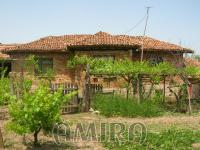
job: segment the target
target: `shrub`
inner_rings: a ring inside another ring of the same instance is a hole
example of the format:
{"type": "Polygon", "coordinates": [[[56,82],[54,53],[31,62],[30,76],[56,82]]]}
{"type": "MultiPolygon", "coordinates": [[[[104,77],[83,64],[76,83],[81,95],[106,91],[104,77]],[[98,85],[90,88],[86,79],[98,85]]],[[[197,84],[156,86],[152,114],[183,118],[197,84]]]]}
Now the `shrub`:
{"type": "Polygon", "coordinates": [[[37,89],[33,92],[26,92],[25,90],[21,98],[11,102],[9,106],[9,112],[11,119],[11,121],[7,124],[7,128],[13,131],[18,134],[33,133],[34,133],[34,144],[37,145],[38,141],[38,134],[40,131],[42,129],[46,131],[50,130],[52,128],[53,124],[60,121],[60,111],[62,104],[68,100],[71,95],[71,94],[64,96],[63,95],[62,89],[61,89],[56,92],[52,93],[48,86],[43,84],[39,85],[37,89]]]}
{"type": "Polygon", "coordinates": [[[93,100],[93,104],[92,104],[95,109],[99,110],[101,114],[106,116],[109,117],[114,116],[133,117],[139,117],[137,116],[145,117],[149,117],[158,116],[162,114],[163,110],[159,103],[158,103],[154,101],[147,100],[143,100],[143,102],[139,104],[135,101],[137,100],[131,99],[132,98],[127,99],[121,96],[117,95],[116,96],[110,95],[104,95],[98,94],[100,95],[96,95],[93,100]]]}
{"type": "Polygon", "coordinates": [[[3,73],[2,71],[2,76],[0,78],[0,105],[2,105],[7,104],[10,98],[10,82],[9,78],[7,78],[4,76],[6,69],[3,73]]]}
{"type": "Polygon", "coordinates": [[[144,150],[148,149],[155,150],[159,149],[166,150],[170,150],[174,149],[179,150],[186,150],[192,149],[192,144],[195,143],[199,142],[200,132],[198,131],[193,130],[189,129],[179,129],[174,127],[170,127],[170,128],[164,130],[159,133],[154,133],[149,131],[147,134],[147,137],[145,142],[140,144],[136,140],[133,144],[133,141],[126,142],[114,141],[108,142],[104,142],[104,146],[108,148],[109,149],[122,150],[129,149],[140,150],[144,150]]]}

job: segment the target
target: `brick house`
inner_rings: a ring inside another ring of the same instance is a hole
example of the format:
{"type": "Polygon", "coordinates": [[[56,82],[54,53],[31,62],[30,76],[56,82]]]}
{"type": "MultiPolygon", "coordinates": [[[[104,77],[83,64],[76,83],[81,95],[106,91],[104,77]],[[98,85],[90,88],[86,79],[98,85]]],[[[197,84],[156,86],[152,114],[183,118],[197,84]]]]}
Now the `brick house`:
{"type": "MultiPolygon", "coordinates": [[[[66,66],[67,62],[71,56],[76,55],[86,55],[96,57],[110,58],[114,60],[127,58],[133,60],[133,61],[140,60],[141,50],[142,44],[143,42],[144,54],[144,59],[153,62],[151,63],[156,63],[164,61],[169,62],[178,67],[184,67],[183,53],[192,53],[193,51],[189,49],[181,47],[177,45],[147,37],[145,37],[143,41],[141,36],[116,35],[112,35],[101,31],[93,35],[86,34],[78,35],[51,36],[45,37],[35,41],[25,44],[23,44],[10,48],[4,50],[4,53],[9,54],[12,61],[11,64],[11,68],[12,72],[20,72],[22,67],[24,63],[24,60],[28,55],[33,54],[39,58],[40,68],[44,73],[48,67],[54,70],[57,82],[62,81],[60,82],[68,81],[77,83],[83,80],[83,76],[80,71],[68,69],[66,66]]],[[[103,82],[104,80],[99,79],[94,76],[90,82],[103,82]]],[[[112,82],[111,86],[115,87],[117,82],[112,82]]]]}
{"type": "Polygon", "coordinates": [[[16,44],[1,44],[0,42],[0,72],[1,74],[1,70],[5,68],[7,68],[6,76],[7,75],[9,74],[7,73],[11,71],[11,60],[9,55],[5,54],[2,53],[3,50],[9,48],[11,48],[17,46],[16,44]]]}

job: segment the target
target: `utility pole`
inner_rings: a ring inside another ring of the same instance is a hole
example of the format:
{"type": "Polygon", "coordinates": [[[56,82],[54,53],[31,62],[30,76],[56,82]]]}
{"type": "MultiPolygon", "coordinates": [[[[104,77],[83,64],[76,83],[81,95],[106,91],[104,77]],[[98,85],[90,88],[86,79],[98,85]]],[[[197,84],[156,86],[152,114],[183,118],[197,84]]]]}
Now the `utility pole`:
{"type": "MultiPolygon", "coordinates": [[[[144,49],[144,40],[146,33],[147,26],[149,15],[149,9],[152,8],[148,6],[147,8],[146,6],[147,12],[146,17],[145,26],[142,39],[141,55],[141,61],[140,59],[141,63],[143,61],[144,49]]],[[[138,77],[137,85],[138,91],[137,89],[138,93],[138,102],[140,103],[142,99],[142,93],[141,95],[142,91],[142,78],[139,74],[138,77]]]]}
{"type": "Polygon", "coordinates": [[[142,41],[141,54],[141,63],[143,61],[144,49],[144,40],[146,33],[147,26],[148,22],[149,15],[149,11],[151,7],[149,6],[145,8],[147,9],[146,19],[145,26],[143,34],[142,41]]]}

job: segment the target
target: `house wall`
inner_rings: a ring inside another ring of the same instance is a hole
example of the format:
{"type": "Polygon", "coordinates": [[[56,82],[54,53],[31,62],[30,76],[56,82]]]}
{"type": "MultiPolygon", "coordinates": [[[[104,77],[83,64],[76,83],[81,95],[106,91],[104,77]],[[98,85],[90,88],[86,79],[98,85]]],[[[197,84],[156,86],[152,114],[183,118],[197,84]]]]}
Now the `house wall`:
{"type": "MultiPolygon", "coordinates": [[[[139,52],[136,52],[129,50],[125,51],[105,51],[107,52],[99,51],[78,51],[74,54],[81,56],[81,55],[96,56],[100,55],[115,56],[115,59],[122,59],[127,58],[131,59],[135,61],[140,61],[140,58],[141,56],[139,52]]],[[[144,55],[144,60],[150,60],[153,58],[162,57],[163,61],[165,61],[171,63],[177,67],[182,67],[183,65],[183,54],[178,53],[164,52],[145,52],[144,55]]],[[[121,78],[112,78],[114,79],[110,81],[112,82],[104,82],[108,80],[108,79],[104,77],[92,76],[91,79],[91,83],[98,83],[103,84],[104,89],[111,89],[120,91],[126,93],[125,88],[125,83],[123,79],[121,78]],[[94,82],[97,81],[99,82],[94,82]]],[[[170,92],[168,88],[169,83],[169,79],[166,79],[166,90],[165,88],[166,101],[174,101],[176,100],[173,94],[171,93],[170,92]]],[[[82,81],[79,83],[83,83],[84,81],[85,74],[79,70],[81,70],[82,69],[80,67],[76,73],[77,76],[76,77],[77,81],[82,81]]],[[[145,89],[148,91],[148,90],[150,87],[151,86],[149,82],[144,82],[143,84],[145,89]]],[[[162,90],[164,86],[162,81],[160,84],[156,86],[156,89],[160,89],[162,90]]]]}
{"type": "MultiPolygon", "coordinates": [[[[163,61],[168,62],[176,66],[177,67],[182,67],[184,62],[183,55],[182,53],[169,52],[169,51],[167,52],[144,52],[144,57],[143,55],[144,60],[152,60],[154,58],[162,57],[163,59],[163,61]]],[[[134,52],[132,56],[132,57],[134,61],[139,60],[140,60],[141,55],[140,52],[134,52]]]]}
{"type": "MultiPolygon", "coordinates": [[[[67,61],[69,57],[70,56],[66,53],[49,53],[51,54],[43,53],[30,53],[33,54],[37,57],[46,58],[53,58],[53,70],[55,74],[56,79],[55,82],[62,82],[67,81],[74,82],[74,71],[70,69],[67,69],[67,61]]],[[[19,53],[17,54],[12,54],[11,57],[13,59],[12,64],[12,69],[11,67],[12,72],[16,72],[17,73],[22,71],[23,68],[23,72],[34,72],[34,68],[28,68],[24,65],[25,63],[25,59],[31,54],[27,54],[19,53]]]]}
{"type": "MultiPolygon", "coordinates": [[[[73,77],[75,72],[71,69],[67,69],[66,65],[69,58],[69,54],[65,53],[31,53],[39,57],[49,58],[53,58],[53,67],[57,77],[60,77],[65,76],[65,80],[66,79],[72,80],[72,76],[73,77]]],[[[133,52],[133,54],[131,50],[112,50],[100,51],[102,50],[96,51],[93,50],[89,51],[77,51],[73,54],[77,55],[82,56],[80,55],[97,56],[114,56],[116,60],[118,59],[122,59],[126,58],[133,59],[133,61],[141,60],[140,59],[140,53],[138,52],[133,52]]],[[[166,61],[175,65],[178,67],[183,65],[183,55],[179,53],[174,53],[174,54],[167,52],[145,52],[144,55],[144,59],[146,60],[150,60],[151,58],[162,57],[164,61],[166,61]]],[[[13,59],[12,64],[12,71],[15,72],[20,72],[24,65],[25,58],[26,58],[31,54],[18,53],[16,54],[12,54],[11,57],[13,59]]],[[[34,68],[29,68],[29,71],[33,69],[34,68]]]]}
{"type": "MultiPolygon", "coordinates": [[[[49,58],[53,58],[53,69],[56,77],[54,82],[70,82],[77,83],[81,88],[83,85],[84,81],[85,73],[83,70],[83,68],[71,69],[67,68],[67,61],[69,58],[69,54],[67,53],[30,53],[28,54],[22,53],[11,54],[12,61],[12,72],[14,72],[18,73],[22,71],[23,68],[23,72],[34,72],[34,68],[28,68],[24,67],[25,61],[26,58],[31,54],[35,55],[37,57],[49,58]]],[[[112,51],[89,51],[85,50],[87,51],[76,51],[75,54],[80,56],[82,55],[95,56],[99,55],[98,56],[104,55],[102,56],[114,56],[116,60],[117,59],[130,58],[131,60],[131,52],[130,50],[124,51],[119,50],[115,51],[111,50],[112,51]]],[[[104,80],[103,78],[99,78],[98,81],[99,84],[104,84],[105,87],[108,84],[103,82],[104,80]]],[[[111,86],[117,86],[117,83],[113,82],[111,86]]],[[[90,80],[93,81],[93,80],[94,79],[90,80]]]]}
{"type": "MultiPolygon", "coordinates": [[[[85,75],[84,68],[80,67],[73,70],[66,67],[67,65],[67,60],[69,60],[69,54],[67,53],[35,53],[33,54],[39,57],[52,58],[53,58],[53,67],[56,77],[55,83],[56,82],[71,82],[76,83],[79,85],[81,92],[85,79],[85,75]]],[[[83,50],[85,51],[78,50],[80,51],[75,51],[73,54],[81,56],[81,55],[96,56],[114,56],[116,61],[117,60],[126,58],[131,59],[135,61],[139,61],[140,59],[140,53],[138,52],[132,52],[132,50],[105,50],[107,51],[99,50],[89,50],[91,51],[83,50]]],[[[144,60],[148,60],[152,58],[158,57],[162,57],[164,61],[170,62],[171,63],[178,67],[183,65],[183,55],[178,53],[173,54],[168,52],[145,52],[144,55],[144,60]]],[[[113,77],[113,80],[110,82],[106,82],[107,78],[103,77],[95,76],[91,76],[91,81],[92,83],[103,84],[104,87],[109,89],[110,88],[117,89],[126,87],[125,86],[125,82],[121,78],[117,78],[113,77]]],[[[25,58],[29,55],[21,53],[19,54],[12,54],[11,57],[13,59],[12,64],[12,72],[20,72],[23,67],[25,58]]],[[[166,84],[166,96],[172,98],[168,90],[166,84]]],[[[157,88],[158,89],[162,89],[164,84],[160,84],[157,88]]],[[[150,85],[148,83],[144,83],[147,90],[150,85]]],[[[33,68],[28,68],[30,72],[33,68]]],[[[82,97],[82,92],[78,95],[82,97]]],[[[24,72],[26,71],[28,70],[24,70],[24,72]]]]}
{"type": "Polygon", "coordinates": [[[81,56],[81,55],[96,56],[101,56],[99,55],[106,56],[114,56],[116,60],[117,59],[122,59],[127,58],[131,59],[132,57],[132,50],[126,50],[120,49],[122,50],[94,50],[96,51],[92,50],[89,51],[85,50],[83,51],[79,50],[81,51],[77,51],[76,50],[75,55],[81,56]]]}
{"type": "MultiPolygon", "coordinates": [[[[90,50],[92,51],[77,51],[76,50],[75,55],[79,55],[79,56],[83,55],[94,56],[101,56],[99,55],[108,56],[115,56],[116,61],[117,60],[126,58],[131,59],[134,61],[140,61],[141,54],[139,53],[141,52],[137,52],[130,50],[120,50],[112,51],[114,50],[98,51],[94,51],[90,50]]],[[[144,52],[144,60],[150,60],[154,58],[162,57],[163,61],[165,61],[171,63],[177,67],[182,67],[183,65],[184,60],[183,59],[183,54],[181,53],[163,52],[144,52]]],[[[105,87],[108,86],[114,87],[119,86],[123,86],[123,80],[117,78],[118,82],[117,84],[115,79],[113,79],[113,82],[109,83],[111,84],[102,81],[106,81],[102,78],[98,78],[98,82],[102,84],[104,84],[105,87]]],[[[77,80],[81,80],[82,78],[79,77],[77,80]]],[[[93,80],[92,78],[91,82],[93,82],[93,80]]],[[[94,80],[97,81],[95,78],[94,80]]],[[[75,73],[78,74],[78,72],[75,73]]],[[[79,68],[78,70],[80,70],[79,68]]]]}
{"type": "MultiPolygon", "coordinates": [[[[123,59],[128,58],[128,59],[132,59],[132,50],[94,50],[83,50],[85,51],[78,50],[80,51],[75,51],[75,53],[74,54],[79,56],[86,55],[91,57],[96,56],[114,56],[115,60],[123,59]]],[[[99,76],[91,76],[91,83],[94,84],[102,84],[104,88],[105,87],[107,88],[114,87],[112,88],[120,87],[121,84],[124,84],[124,82],[123,80],[114,78],[115,79],[111,82],[105,82],[106,79],[108,79],[104,76],[105,77],[99,76]]],[[[75,74],[75,80],[79,85],[79,87],[83,87],[83,86],[85,79],[85,71],[84,73],[83,68],[79,67],[81,68],[77,68],[75,74]]]]}
{"type": "Polygon", "coordinates": [[[200,83],[195,83],[197,84],[192,84],[192,93],[191,98],[193,99],[197,99],[198,98],[199,100],[200,96],[200,83]]]}

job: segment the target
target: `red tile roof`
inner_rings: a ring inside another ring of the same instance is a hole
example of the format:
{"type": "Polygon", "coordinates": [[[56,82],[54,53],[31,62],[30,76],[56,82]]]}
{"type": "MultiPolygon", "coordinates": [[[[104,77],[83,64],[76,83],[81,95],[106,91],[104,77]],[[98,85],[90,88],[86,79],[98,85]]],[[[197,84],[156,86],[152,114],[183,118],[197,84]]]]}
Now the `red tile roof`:
{"type": "Polygon", "coordinates": [[[137,42],[140,42],[142,45],[142,41],[144,41],[144,49],[147,51],[156,51],[161,50],[159,51],[165,50],[163,51],[169,50],[173,51],[174,49],[174,51],[193,52],[192,50],[185,48],[182,47],[168,42],[166,42],[152,38],[148,37],[144,37],[144,40],[142,36],[137,36],[132,38],[139,41],[137,42]]]}
{"type": "Polygon", "coordinates": [[[4,59],[8,59],[11,57],[9,55],[5,54],[2,53],[3,50],[10,48],[12,48],[16,47],[16,44],[1,44],[0,42],[0,60],[4,59]]]}
{"type": "Polygon", "coordinates": [[[129,36],[121,36],[111,35],[105,32],[104,32],[101,31],[97,33],[93,35],[91,35],[84,39],[78,42],[73,43],[70,45],[75,46],[96,46],[105,45],[122,46],[136,46],[138,45],[139,47],[139,42],[138,42],[134,40],[129,36]]]}
{"type": "MultiPolygon", "coordinates": [[[[79,46],[105,46],[103,45],[112,46],[122,46],[141,47],[143,42],[141,41],[143,41],[141,36],[137,36],[117,35],[112,35],[101,31],[93,35],[73,35],[55,36],[51,36],[39,39],[39,40],[25,44],[24,44],[11,48],[5,50],[5,53],[16,52],[25,52],[30,51],[37,52],[45,52],[52,51],[56,52],[65,51],[67,48],[79,46]]],[[[183,48],[177,45],[173,44],[147,37],[145,37],[144,40],[144,51],[172,51],[189,52],[193,52],[192,50],[183,48]]]]}
{"type": "Polygon", "coordinates": [[[197,60],[192,58],[185,58],[184,61],[185,65],[187,66],[200,67],[200,61],[197,60]]]}

